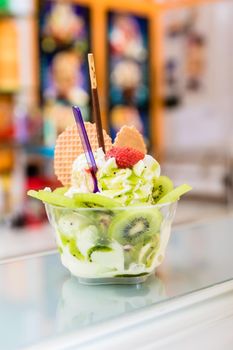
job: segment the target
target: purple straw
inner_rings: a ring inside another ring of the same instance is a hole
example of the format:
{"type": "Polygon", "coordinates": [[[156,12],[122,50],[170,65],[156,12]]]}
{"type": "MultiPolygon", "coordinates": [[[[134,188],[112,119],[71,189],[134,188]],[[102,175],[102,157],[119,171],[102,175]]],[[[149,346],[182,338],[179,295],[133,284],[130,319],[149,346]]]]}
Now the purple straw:
{"type": "Polygon", "coordinates": [[[79,134],[82,144],[86,158],[89,169],[93,179],[94,184],[94,188],[93,193],[99,192],[96,175],[97,169],[98,171],[97,167],[91,147],[86,130],[83,120],[82,116],[81,111],[78,106],[73,106],[72,108],[75,119],[79,134]]]}

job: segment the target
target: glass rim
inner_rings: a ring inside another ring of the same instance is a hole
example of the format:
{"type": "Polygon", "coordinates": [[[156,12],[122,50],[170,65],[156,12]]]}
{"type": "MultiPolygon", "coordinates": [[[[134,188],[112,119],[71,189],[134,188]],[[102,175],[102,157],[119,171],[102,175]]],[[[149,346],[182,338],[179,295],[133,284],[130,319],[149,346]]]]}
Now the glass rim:
{"type": "Polygon", "coordinates": [[[111,211],[118,210],[125,210],[129,208],[132,209],[151,209],[155,208],[159,209],[165,207],[174,206],[172,205],[176,206],[178,201],[174,201],[176,202],[160,203],[162,204],[139,205],[141,206],[134,205],[119,207],[78,207],[72,208],[64,207],[48,203],[44,202],[43,203],[44,205],[52,208],[64,210],[81,211],[97,211],[104,210],[102,211],[111,210],[111,211]]]}

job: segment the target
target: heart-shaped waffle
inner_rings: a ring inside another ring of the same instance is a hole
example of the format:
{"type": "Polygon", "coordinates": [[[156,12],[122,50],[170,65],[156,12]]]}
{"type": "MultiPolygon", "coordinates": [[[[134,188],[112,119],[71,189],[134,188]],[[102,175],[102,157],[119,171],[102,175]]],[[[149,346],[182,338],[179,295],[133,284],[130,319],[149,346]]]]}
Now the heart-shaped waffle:
{"type": "MultiPolygon", "coordinates": [[[[84,153],[81,140],[78,133],[77,127],[75,124],[71,126],[66,128],[64,132],[59,135],[56,142],[54,158],[54,167],[55,173],[57,177],[61,182],[65,186],[70,186],[71,182],[72,165],[74,161],[80,154],[84,153]]],[[[89,140],[93,151],[97,150],[99,148],[96,130],[96,126],[94,123],[86,122],[85,121],[85,125],[89,140]]],[[[109,135],[103,129],[103,134],[106,152],[112,148],[112,141],[109,135]]]]}
{"type": "Polygon", "coordinates": [[[119,131],[116,136],[113,146],[122,147],[130,147],[135,149],[145,154],[147,153],[146,147],[142,136],[137,129],[133,126],[123,126],[119,131]]]}

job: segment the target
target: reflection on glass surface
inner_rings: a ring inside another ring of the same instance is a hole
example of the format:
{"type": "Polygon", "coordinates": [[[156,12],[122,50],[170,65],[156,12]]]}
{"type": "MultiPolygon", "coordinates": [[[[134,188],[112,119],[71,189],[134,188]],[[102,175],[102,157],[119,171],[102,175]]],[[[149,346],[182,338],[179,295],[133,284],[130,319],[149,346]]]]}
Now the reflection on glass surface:
{"type": "Polygon", "coordinates": [[[63,284],[61,296],[59,303],[57,312],[58,326],[59,331],[65,331],[79,328],[84,326],[88,326],[103,320],[123,314],[146,306],[159,301],[166,297],[164,286],[162,282],[158,277],[153,276],[149,278],[147,283],[135,285],[117,285],[113,287],[112,285],[100,286],[89,286],[79,284],[76,278],[72,277],[63,284]]]}
{"type": "Polygon", "coordinates": [[[232,279],[233,275],[232,267],[233,265],[233,257],[231,248],[233,245],[233,217],[227,219],[215,220],[205,225],[202,224],[191,226],[172,234],[168,247],[165,260],[161,267],[160,272],[167,288],[171,291],[175,294],[181,290],[185,293],[206,287],[220,282],[225,280],[232,279]]]}
{"type": "Polygon", "coordinates": [[[165,302],[174,298],[233,278],[232,268],[233,264],[232,246],[233,242],[233,218],[227,218],[205,224],[173,230],[169,244],[165,261],[157,271],[157,277],[151,276],[143,285],[124,285],[90,286],[80,285],[74,277],[71,278],[69,274],[61,264],[58,253],[38,256],[0,265],[0,329],[0,349],[11,350],[26,346],[50,339],[55,339],[58,335],[74,331],[78,334],[89,327],[114,318],[134,312],[137,318],[137,310],[159,305],[162,300],[165,302]]]}

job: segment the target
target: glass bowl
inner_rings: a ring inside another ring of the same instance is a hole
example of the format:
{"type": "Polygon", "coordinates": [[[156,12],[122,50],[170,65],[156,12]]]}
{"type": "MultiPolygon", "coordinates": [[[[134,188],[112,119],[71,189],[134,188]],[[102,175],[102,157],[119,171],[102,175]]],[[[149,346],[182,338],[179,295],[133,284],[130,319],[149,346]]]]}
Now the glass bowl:
{"type": "Polygon", "coordinates": [[[80,283],[89,284],[132,284],[144,282],[155,270],[163,261],[167,244],[170,236],[171,226],[174,216],[176,208],[176,203],[170,203],[170,204],[121,207],[122,208],[80,208],[74,209],[64,208],[48,204],[45,205],[48,218],[56,233],[56,240],[61,257],[62,264],[70,271],[72,275],[78,277],[80,283]]]}

